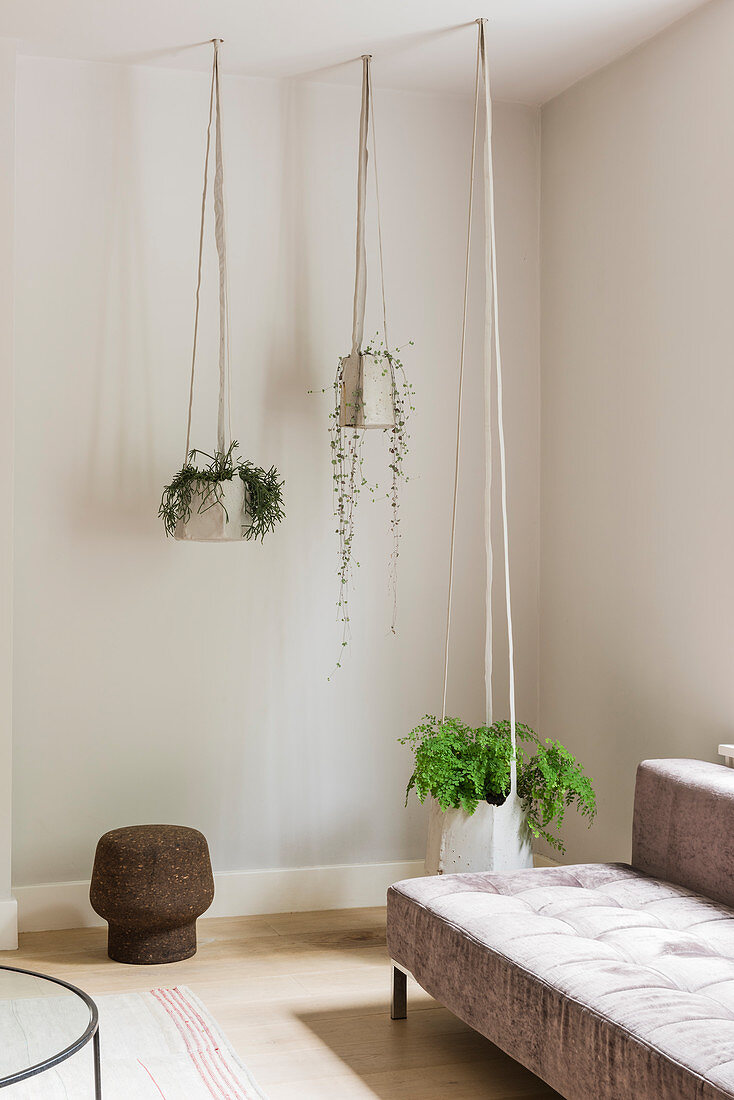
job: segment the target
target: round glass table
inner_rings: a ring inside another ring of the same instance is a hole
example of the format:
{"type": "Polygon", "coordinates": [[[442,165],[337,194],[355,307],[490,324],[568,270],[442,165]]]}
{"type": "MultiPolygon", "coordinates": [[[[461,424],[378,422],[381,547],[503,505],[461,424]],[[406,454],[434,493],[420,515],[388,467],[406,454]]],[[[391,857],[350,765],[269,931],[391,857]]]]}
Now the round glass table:
{"type": "Polygon", "coordinates": [[[75,1054],[92,1040],[93,1048],[94,1098],[102,1100],[97,1006],[81,989],[59,979],[22,969],[0,965],[0,1089],[24,1081],[58,1065],[75,1054]]]}

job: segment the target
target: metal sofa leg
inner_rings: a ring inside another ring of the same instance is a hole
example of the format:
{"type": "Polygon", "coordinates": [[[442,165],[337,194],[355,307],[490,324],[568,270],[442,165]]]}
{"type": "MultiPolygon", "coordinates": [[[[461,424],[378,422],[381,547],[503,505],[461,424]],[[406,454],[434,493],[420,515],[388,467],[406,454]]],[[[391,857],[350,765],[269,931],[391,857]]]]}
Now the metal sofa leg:
{"type": "Polygon", "coordinates": [[[407,1019],[407,974],[397,966],[393,964],[392,973],[391,1019],[396,1020],[407,1019]]]}

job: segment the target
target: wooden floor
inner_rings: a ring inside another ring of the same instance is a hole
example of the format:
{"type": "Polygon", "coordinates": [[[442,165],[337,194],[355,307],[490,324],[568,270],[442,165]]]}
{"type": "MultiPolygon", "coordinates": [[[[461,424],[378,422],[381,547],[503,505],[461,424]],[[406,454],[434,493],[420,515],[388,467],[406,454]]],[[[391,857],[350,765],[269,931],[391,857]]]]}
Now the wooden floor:
{"type": "Polygon", "coordinates": [[[200,920],[198,953],[192,960],[160,967],[136,967],[114,963],[106,957],[106,931],[99,929],[24,934],[19,952],[0,952],[0,962],[43,971],[78,984],[92,995],[186,984],[203,1000],[271,1100],[351,1100],[377,1097],[383,1100],[551,1099],[558,1095],[441,1007],[411,981],[407,1021],[389,1021],[390,967],[385,945],[385,912],[380,908],[246,918],[200,920]]]}

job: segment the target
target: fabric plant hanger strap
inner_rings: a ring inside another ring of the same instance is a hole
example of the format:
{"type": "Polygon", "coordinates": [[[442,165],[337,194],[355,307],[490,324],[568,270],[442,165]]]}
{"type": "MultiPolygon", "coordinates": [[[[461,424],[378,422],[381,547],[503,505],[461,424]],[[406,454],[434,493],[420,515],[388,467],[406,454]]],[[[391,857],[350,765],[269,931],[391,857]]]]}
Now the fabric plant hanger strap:
{"type": "MultiPolygon", "coordinates": [[[[374,120],[371,116],[372,92],[370,55],[362,55],[363,68],[359,136],[356,239],[356,264],[351,353],[341,359],[339,376],[340,388],[340,423],[342,427],[363,428],[389,428],[395,424],[394,390],[395,386],[391,362],[364,353],[363,348],[367,287],[367,267],[365,233],[368,162],[368,142],[371,125],[374,144],[374,120]]],[[[384,274],[382,259],[381,228],[379,224],[379,193],[376,165],[374,169],[378,209],[379,254],[385,350],[390,350],[387,344],[384,274]]]]}
{"type": "Polygon", "coordinates": [[[213,39],[214,50],[209,105],[200,225],[193,342],[184,463],[188,460],[190,452],[195,373],[199,325],[205,227],[212,131],[214,124],[215,148],[215,168],[213,193],[215,228],[215,239],[218,258],[219,286],[219,387],[217,433],[217,451],[224,454],[232,441],[231,416],[231,383],[229,317],[229,294],[224,193],[220,73],[219,58],[221,39],[213,39]]]}
{"type": "MultiPolygon", "coordinates": [[[[186,437],[185,466],[190,454],[195,374],[199,325],[205,226],[212,134],[214,127],[214,173],[213,198],[215,240],[218,259],[219,289],[219,322],[217,444],[214,456],[215,464],[230,452],[232,441],[231,418],[231,382],[226,228],[225,219],[220,76],[220,40],[215,39],[209,106],[199,240],[194,329],[186,437]]],[[[243,481],[237,476],[210,484],[202,482],[196,486],[189,519],[180,518],[173,537],[181,541],[240,541],[248,524],[246,490],[243,481]]]]}
{"type": "Polygon", "coordinates": [[[360,494],[364,490],[375,499],[376,482],[370,487],[363,473],[363,449],[368,429],[380,429],[385,436],[387,467],[385,489],[379,494],[389,501],[390,530],[392,545],[388,570],[388,585],[393,604],[391,630],[395,632],[397,617],[397,580],[401,538],[400,496],[407,478],[404,463],[408,450],[408,421],[413,411],[414,394],[403,365],[400,347],[391,345],[388,338],[379,183],[376,148],[375,118],[370,55],[363,55],[359,141],[357,204],[356,261],[351,353],[339,358],[333,388],[334,403],[329,419],[334,515],[339,548],[338,567],[339,590],[337,612],[342,629],[338,668],[351,640],[350,599],[353,579],[355,524],[360,494]],[[365,214],[368,171],[368,142],[371,138],[382,315],[382,333],[363,344],[367,286],[367,268],[365,238],[365,214]]]}
{"type": "Polygon", "coordinates": [[[460,479],[462,412],[475,177],[480,119],[486,120],[483,164],[485,243],[484,252],[485,284],[484,322],[485,464],[485,528],[487,563],[485,607],[485,725],[493,727],[493,633],[491,517],[492,507],[492,403],[495,382],[497,441],[500,459],[502,528],[505,574],[505,602],[508,648],[509,686],[510,783],[507,798],[501,803],[483,799],[471,815],[459,806],[443,810],[434,797],[431,804],[426,860],[427,873],[486,870],[501,873],[533,866],[533,854],[526,810],[518,794],[517,775],[513,637],[510,592],[506,474],[495,221],[495,197],[492,146],[492,112],[484,20],[480,18],[475,79],[474,112],[459,370],[453,503],[452,508],[441,722],[446,721],[458,490],[460,479]]]}
{"type": "Polygon", "coordinates": [[[179,541],[220,542],[262,539],[283,517],[281,481],[274,466],[267,470],[237,456],[237,442],[232,438],[229,289],[227,265],[226,212],[225,208],[220,75],[220,39],[213,39],[213,57],[200,218],[193,340],[189,386],[185,452],[183,466],[164,489],[159,510],[166,533],[179,541]],[[214,171],[213,192],[214,232],[218,259],[219,321],[218,372],[219,379],[216,446],[209,451],[191,449],[191,437],[200,313],[204,242],[212,144],[212,136],[214,147],[214,171]]]}
{"type": "MultiPolygon", "coordinates": [[[[487,553],[485,653],[486,721],[489,726],[493,721],[493,618],[492,595],[493,564],[491,535],[492,485],[492,399],[494,382],[496,402],[497,440],[500,464],[500,485],[509,679],[509,717],[512,748],[516,749],[516,722],[513,632],[511,602],[505,437],[504,428],[502,370],[496,241],[495,189],[492,141],[492,106],[484,19],[477,19],[478,35],[474,105],[474,118],[470,178],[458,392],[454,483],[452,511],[445,641],[442,714],[445,719],[449,668],[457,506],[460,471],[462,416],[471,243],[474,202],[474,184],[480,120],[485,120],[483,164],[485,241],[484,254],[485,282],[484,349],[485,435],[486,444],[485,491],[485,528],[487,553]]],[[[512,797],[516,799],[516,766],[512,763],[512,797]]]]}

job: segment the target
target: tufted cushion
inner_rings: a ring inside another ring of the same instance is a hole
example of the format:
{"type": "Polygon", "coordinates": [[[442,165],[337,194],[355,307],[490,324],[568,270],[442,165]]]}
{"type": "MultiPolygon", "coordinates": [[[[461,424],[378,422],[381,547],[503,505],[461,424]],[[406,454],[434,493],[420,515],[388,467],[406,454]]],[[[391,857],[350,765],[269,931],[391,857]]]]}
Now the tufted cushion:
{"type": "Polygon", "coordinates": [[[520,871],[508,874],[467,874],[409,880],[392,886],[388,894],[388,944],[392,957],[438,1000],[570,1100],[709,1100],[734,1097],[734,910],[622,864],[596,864],[520,871]]]}

